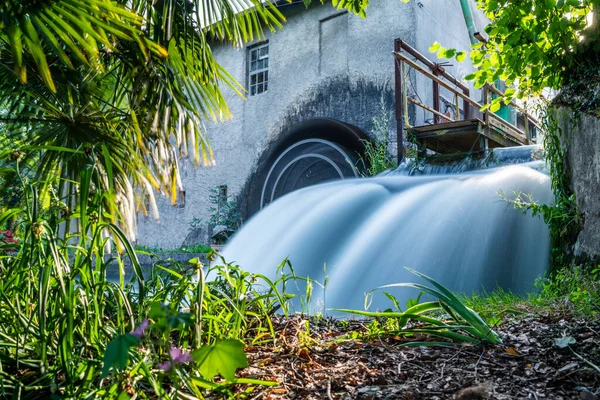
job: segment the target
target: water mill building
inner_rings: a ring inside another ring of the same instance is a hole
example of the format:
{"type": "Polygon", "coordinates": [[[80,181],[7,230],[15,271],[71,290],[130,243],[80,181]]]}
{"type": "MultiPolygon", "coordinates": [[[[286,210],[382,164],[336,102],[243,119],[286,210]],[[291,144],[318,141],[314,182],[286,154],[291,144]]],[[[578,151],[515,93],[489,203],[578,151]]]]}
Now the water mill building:
{"type": "MultiPolygon", "coordinates": [[[[211,234],[207,228],[216,197],[236,199],[241,220],[246,220],[271,201],[291,191],[328,180],[358,177],[361,173],[359,161],[364,150],[364,141],[374,139],[373,117],[391,116],[386,130],[391,154],[396,158],[403,144],[397,120],[397,79],[398,63],[393,54],[398,39],[436,63],[440,63],[448,74],[460,80],[472,71],[470,63],[437,59],[428,49],[436,40],[447,47],[468,50],[471,44],[459,0],[416,0],[405,3],[395,0],[376,0],[369,7],[365,19],[316,1],[307,9],[301,1],[285,2],[279,6],[288,19],[281,31],[265,32],[264,37],[242,48],[234,48],[227,44],[213,46],[214,57],[248,90],[245,100],[226,87],[224,93],[234,118],[225,122],[207,125],[206,129],[217,163],[212,167],[198,167],[190,160],[181,160],[180,165],[184,190],[177,205],[173,206],[168,199],[158,196],[160,219],[138,215],[138,244],[171,249],[208,241],[211,234]]],[[[406,75],[404,89],[423,105],[437,108],[440,114],[451,116],[456,114],[452,93],[442,86],[437,92],[438,101],[432,100],[434,89],[429,78],[413,72],[406,75]]],[[[403,105],[411,124],[419,126],[437,122],[441,117],[413,104],[403,105]]],[[[486,20],[472,0],[470,5],[476,30],[483,31],[486,20]]],[[[472,98],[481,99],[481,94],[466,83],[472,98]]],[[[459,104],[459,114],[464,114],[464,108],[459,104]]]]}

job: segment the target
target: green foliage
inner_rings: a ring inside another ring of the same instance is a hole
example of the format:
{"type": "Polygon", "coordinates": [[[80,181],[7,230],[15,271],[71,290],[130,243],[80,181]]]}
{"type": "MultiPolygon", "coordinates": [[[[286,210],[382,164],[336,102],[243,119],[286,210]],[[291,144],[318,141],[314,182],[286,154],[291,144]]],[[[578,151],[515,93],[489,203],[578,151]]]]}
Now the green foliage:
{"type": "MultiPolygon", "coordinates": [[[[476,71],[466,76],[465,79],[474,81],[475,87],[482,87],[487,84],[492,85],[499,80],[504,81],[509,88],[503,97],[494,98],[491,103],[484,106],[494,112],[498,111],[504,102],[506,106],[515,98],[524,99],[541,95],[545,88],[557,89],[575,82],[581,82],[591,69],[596,80],[600,63],[600,32],[598,22],[599,0],[477,0],[478,6],[485,14],[490,22],[485,28],[487,39],[486,43],[478,43],[472,46],[470,56],[476,71]]],[[[460,62],[466,58],[466,53],[452,48],[446,48],[436,41],[429,49],[441,58],[455,58],[460,62]]]]}
{"type": "Polygon", "coordinates": [[[437,57],[442,58],[452,58],[456,57],[457,61],[462,63],[466,58],[466,52],[462,51],[457,51],[456,49],[443,47],[439,42],[435,41],[429,48],[429,52],[436,53],[437,57]]]}
{"type": "Polygon", "coordinates": [[[551,273],[549,277],[541,279],[536,283],[540,291],[537,301],[540,304],[550,301],[566,303],[562,305],[570,308],[577,314],[592,316],[600,314],[600,266],[592,267],[569,266],[557,269],[551,273]]]}
{"type": "Polygon", "coordinates": [[[539,278],[536,282],[536,290],[530,293],[518,295],[499,288],[491,292],[477,293],[461,298],[467,305],[478,313],[491,325],[497,325],[508,315],[516,316],[538,314],[547,314],[560,316],[569,315],[577,317],[596,318],[600,313],[600,266],[587,267],[567,265],[556,269],[547,276],[539,278]]]}
{"type": "MultiPolygon", "coordinates": [[[[346,9],[364,18],[366,15],[367,8],[369,5],[369,0],[333,0],[332,5],[338,9],[346,9]]],[[[302,0],[307,8],[311,3],[312,5],[313,0],[302,0]]],[[[401,0],[402,2],[406,3],[410,0],[401,0]]],[[[321,4],[325,2],[325,0],[320,0],[321,4]]]]}
{"type": "MultiPolygon", "coordinates": [[[[434,297],[437,301],[416,304],[402,312],[374,312],[340,309],[336,311],[377,318],[390,318],[398,320],[394,334],[409,335],[415,334],[428,335],[452,341],[476,343],[485,342],[496,344],[502,343],[501,339],[483,320],[478,314],[469,308],[454,294],[442,285],[428,276],[407,268],[411,272],[430,283],[433,287],[410,283],[400,283],[382,286],[375,291],[392,287],[409,287],[418,289],[434,297]],[[450,320],[429,316],[433,312],[443,312],[450,320]],[[414,321],[417,325],[409,326],[409,321],[414,321]]],[[[448,344],[448,342],[408,342],[408,346],[448,344]]]]}
{"type": "Polygon", "coordinates": [[[507,315],[520,315],[528,313],[524,309],[529,305],[528,301],[533,301],[539,294],[533,293],[528,296],[520,296],[498,287],[494,290],[490,292],[483,291],[467,296],[462,296],[461,299],[467,306],[477,312],[490,326],[496,326],[500,324],[507,315]]]}
{"type": "MultiPolygon", "coordinates": [[[[140,326],[131,333],[119,335],[108,344],[104,355],[103,368],[101,377],[106,378],[113,367],[118,371],[124,371],[130,358],[130,350],[135,346],[139,345],[140,341],[153,342],[154,346],[160,346],[169,343],[170,339],[175,331],[181,331],[183,327],[194,325],[190,314],[175,311],[166,306],[155,303],[150,306],[149,319],[143,321],[140,326]],[[151,331],[152,335],[148,335],[145,331],[151,331]]],[[[204,379],[209,380],[203,383],[211,385],[211,381],[219,373],[231,383],[236,382],[235,373],[237,369],[246,367],[248,365],[242,342],[234,339],[219,340],[212,344],[205,345],[190,353],[178,347],[170,346],[168,353],[168,359],[155,367],[169,374],[187,363],[196,362],[204,379]]],[[[196,376],[196,382],[201,382],[202,378],[196,376]]]]}
{"type": "Polygon", "coordinates": [[[230,382],[235,381],[235,371],[239,368],[245,368],[248,364],[246,356],[242,348],[244,344],[237,340],[229,339],[217,342],[213,345],[208,345],[194,351],[192,354],[199,366],[200,372],[205,379],[213,379],[218,373],[230,382]]]}
{"type": "MultiPolygon", "coordinates": [[[[39,77],[52,92],[57,92],[52,64],[58,62],[60,66],[75,70],[81,65],[97,70],[106,70],[107,55],[118,54],[127,57],[132,56],[148,63],[152,61],[173,66],[182,61],[182,52],[194,49],[196,44],[183,42],[198,33],[202,33],[198,44],[208,50],[204,36],[221,41],[226,40],[238,44],[253,40],[255,36],[260,37],[263,27],[280,27],[284,16],[269,2],[250,0],[242,6],[228,1],[207,2],[202,0],[176,1],[164,4],[153,1],[74,0],[25,2],[17,0],[8,0],[0,6],[1,32],[4,39],[3,46],[12,56],[15,75],[23,83],[28,81],[28,64],[36,66],[39,77]]],[[[204,53],[204,58],[195,53],[194,57],[201,65],[210,58],[210,54],[204,53]]],[[[192,64],[187,64],[184,68],[191,68],[188,77],[197,72],[192,64]]]]}
{"type": "Polygon", "coordinates": [[[28,73],[27,58],[31,57],[31,64],[35,65],[38,73],[44,83],[53,93],[57,91],[50,69],[50,64],[57,59],[73,70],[77,61],[97,67],[101,66],[101,48],[113,51],[117,51],[116,40],[124,40],[136,43],[142,52],[154,51],[164,58],[168,52],[144,37],[142,28],[143,18],[115,2],[108,0],[78,0],[57,2],[49,1],[25,2],[17,0],[8,0],[0,8],[0,17],[3,37],[8,39],[4,45],[12,54],[15,75],[23,83],[27,83],[28,73]],[[48,55],[52,56],[49,63],[48,55]]]}
{"type": "MultiPolygon", "coordinates": [[[[384,311],[397,311],[402,312],[402,309],[398,300],[396,297],[389,293],[384,291],[383,294],[393,303],[394,307],[393,309],[388,309],[384,311]]],[[[425,292],[421,291],[418,296],[414,298],[410,298],[407,300],[405,308],[409,309],[419,304],[422,296],[425,295],[425,292]]]]}
{"type": "Polygon", "coordinates": [[[508,94],[504,100],[508,102],[515,96],[519,98],[540,94],[545,87],[557,89],[576,75],[578,70],[587,66],[599,64],[598,52],[599,48],[597,20],[589,26],[589,18],[597,14],[600,0],[478,0],[478,4],[490,20],[490,24],[485,28],[489,43],[474,45],[471,54],[471,59],[477,69],[475,73],[466,77],[480,87],[486,83],[491,84],[499,79],[505,81],[508,86],[515,86],[516,91],[508,94]]]}
{"type": "Polygon", "coordinates": [[[110,374],[111,368],[114,368],[118,371],[122,371],[126,369],[129,356],[129,352],[132,347],[138,344],[138,339],[134,336],[128,333],[119,335],[112,340],[106,347],[103,362],[103,368],[101,374],[102,379],[110,374]]]}
{"type": "Polygon", "coordinates": [[[361,161],[367,166],[367,170],[365,176],[375,176],[384,171],[395,168],[397,165],[395,161],[388,151],[389,141],[389,132],[392,120],[392,116],[383,96],[380,98],[380,108],[377,114],[372,119],[373,127],[372,131],[373,141],[366,140],[362,141],[365,147],[364,154],[364,159],[361,155],[361,161]]]}
{"type": "Polygon", "coordinates": [[[548,164],[550,169],[551,185],[555,200],[553,204],[540,204],[528,195],[514,191],[510,199],[502,192],[500,196],[525,214],[531,212],[532,216],[541,216],[549,227],[552,244],[552,266],[556,267],[567,264],[571,251],[571,247],[575,241],[583,223],[583,216],[576,203],[576,198],[569,185],[566,170],[566,159],[561,141],[562,132],[558,122],[557,115],[548,108],[541,107],[542,123],[545,132],[544,147],[548,164]]]}
{"type": "MultiPolygon", "coordinates": [[[[72,183],[86,164],[93,162],[100,173],[93,175],[92,188],[106,192],[104,212],[99,217],[117,218],[128,235],[135,238],[135,211],[147,212],[145,199],[149,199],[152,211],[157,214],[153,192],[158,189],[175,203],[182,188],[177,159],[188,155],[197,164],[213,165],[213,155],[202,128],[202,120],[219,120],[231,116],[220,89],[227,85],[242,96],[243,88],[214,60],[209,42],[227,41],[237,45],[262,36],[263,28],[281,28],[284,17],[272,3],[250,0],[242,8],[233,0],[206,1],[202,0],[157,2],[149,0],[131,1],[100,0],[22,1],[10,0],[0,4],[0,50],[4,56],[0,71],[0,91],[3,95],[0,106],[0,128],[7,143],[22,151],[22,166],[27,166],[37,175],[42,198],[53,188],[59,193],[72,193],[64,203],[72,210],[77,201],[72,183]]],[[[0,142],[0,152],[5,159],[9,154],[0,142]]]]}
{"type": "Polygon", "coordinates": [[[529,195],[518,192],[513,192],[512,198],[507,198],[504,194],[500,193],[502,198],[512,204],[514,208],[522,210],[525,215],[530,212],[533,217],[541,216],[546,224],[548,225],[552,241],[552,260],[554,266],[560,265],[566,261],[566,257],[570,250],[569,247],[575,241],[580,228],[582,224],[582,216],[576,205],[574,194],[567,197],[561,193],[553,204],[539,204],[529,195]]]}
{"type": "Polygon", "coordinates": [[[191,227],[188,229],[192,230],[201,226],[202,226],[202,222],[203,222],[201,218],[193,217],[192,220],[189,221],[188,224],[191,227]]]}
{"type": "MultiPolygon", "coordinates": [[[[223,340],[233,339],[246,343],[269,343],[276,337],[271,320],[272,313],[279,308],[286,312],[288,298],[278,290],[289,277],[284,276],[277,282],[241,271],[237,266],[224,263],[204,266],[196,259],[184,264],[162,261],[150,271],[143,271],[130,244],[121,230],[113,223],[101,221],[94,216],[103,212],[102,190],[82,198],[69,216],[61,216],[40,207],[39,185],[32,180],[24,190],[26,200],[21,207],[0,212],[0,223],[17,214],[22,235],[17,254],[0,254],[0,275],[7,278],[0,283],[0,358],[2,362],[0,397],[10,397],[19,392],[27,392],[31,397],[45,398],[54,393],[65,398],[125,398],[133,392],[142,397],[173,398],[180,396],[205,397],[209,391],[219,390],[224,396],[231,394],[230,384],[264,384],[256,380],[231,379],[231,365],[240,366],[240,352],[233,352],[231,362],[223,359],[221,372],[231,380],[223,385],[204,378],[189,360],[193,350],[216,345],[223,340]],[[118,245],[124,249],[132,262],[131,271],[126,271],[122,260],[110,250],[118,245]],[[81,224],[78,231],[86,234],[65,234],[61,227],[67,222],[81,224]],[[113,279],[109,273],[116,265],[118,273],[113,279]],[[209,282],[204,276],[218,277],[209,282]]],[[[82,172],[77,187],[85,193],[97,170],[91,166],[82,172]]]]}

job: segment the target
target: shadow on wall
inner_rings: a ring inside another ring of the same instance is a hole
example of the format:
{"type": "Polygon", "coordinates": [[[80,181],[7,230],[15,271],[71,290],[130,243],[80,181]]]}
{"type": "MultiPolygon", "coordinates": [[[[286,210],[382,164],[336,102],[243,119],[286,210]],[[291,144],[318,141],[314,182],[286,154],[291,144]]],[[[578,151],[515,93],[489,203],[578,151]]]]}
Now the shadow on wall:
{"type": "Polygon", "coordinates": [[[394,95],[391,87],[361,80],[351,82],[349,78],[341,78],[329,82],[303,96],[285,112],[275,140],[268,144],[259,159],[254,173],[249,178],[239,198],[239,205],[243,220],[246,220],[263,207],[279,197],[298,189],[331,180],[359,177],[365,167],[360,161],[365,149],[364,140],[372,140],[365,132],[372,131],[373,118],[379,110],[382,99],[393,109],[394,95]]]}

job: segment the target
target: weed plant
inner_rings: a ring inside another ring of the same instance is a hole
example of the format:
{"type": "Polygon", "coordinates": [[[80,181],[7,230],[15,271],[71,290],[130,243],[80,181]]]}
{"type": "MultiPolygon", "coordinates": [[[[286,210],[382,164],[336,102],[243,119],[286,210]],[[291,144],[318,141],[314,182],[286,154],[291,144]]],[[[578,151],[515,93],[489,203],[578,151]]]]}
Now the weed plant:
{"type": "MultiPolygon", "coordinates": [[[[383,286],[374,290],[382,290],[392,287],[405,287],[414,288],[434,297],[437,301],[419,303],[420,295],[416,301],[411,301],[406,310],[375,312],[341,309],[336,311],[375,318],[381,318],[386,319],[385,325],[386,329],[382,330],[378,321],[368,327],[371,335],[384,331],[388,333],[405,336],[424,335],[436,337],[445,340],[436,342],[428,341],[417,341],[407,342],[404,346],[426,346],[451,345],[449,341],[456,342],[483,343],[497,344],[502,343],[500,336],[474,311],[465,304],[461,299],[438,282],[428,276],[407,268],[412,273],[430,283],[432,287],[414,283],[400,283],[383,286]],[[413,325],[408,324],[412,321],[413,325]]],[[[387,297],[392,297],[393,304],[398,307],[399,302],[387,293],[387,297]]]]}
{"type": "Polygon", "coordinates": [[[360,161],[368,167],[364,176],[375,176],[387,170],[392,169],[398,166],[390,154],[388,148],[389,144],[389,140],[388,136],[392,120],[391,114],[383,97],[380,99],[380,109],[377,115],[372,118],[373,127],[372,131],[373,141],[366,140],[362,141],[365,147],[364,152],[364,157],[360,161]]]}

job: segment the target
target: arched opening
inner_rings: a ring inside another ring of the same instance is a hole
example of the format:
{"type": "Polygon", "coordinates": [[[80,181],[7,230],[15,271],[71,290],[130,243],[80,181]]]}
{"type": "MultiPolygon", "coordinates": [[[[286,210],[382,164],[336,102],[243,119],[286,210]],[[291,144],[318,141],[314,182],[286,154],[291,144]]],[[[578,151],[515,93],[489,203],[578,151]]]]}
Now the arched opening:
{"type": "Polygon", "coordinates": [[[360,177],[364,167],[361,157],[364,152],[364,141],[369,139],[361,130],[351,125],[332,119],[314,119],[298,125],[283,133],[280,138],[270,145],[260,158],[257,170],[248,183],[245,197],[246,205],[244,214],[246,218],[283,195],[302,188],[332,180],[354,178],[360,177]]]}
{"type": "Polygon", "coordinates": [[[278,198],[295,190],[316,184],[337,179],[356,178],[360,177],[357,165],[360,159],[355,152],[342,145],[320,138],[308,138],[295,143],[284,150],[272,164],[263,183],[261,194],[261,208],[278,198]]]}

